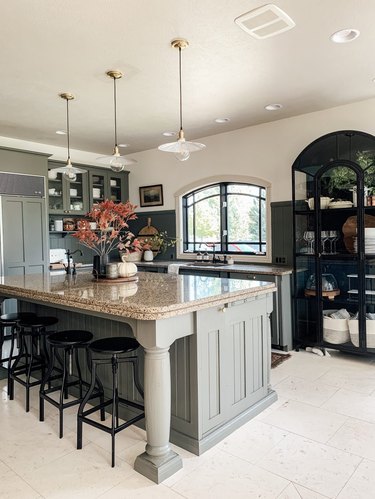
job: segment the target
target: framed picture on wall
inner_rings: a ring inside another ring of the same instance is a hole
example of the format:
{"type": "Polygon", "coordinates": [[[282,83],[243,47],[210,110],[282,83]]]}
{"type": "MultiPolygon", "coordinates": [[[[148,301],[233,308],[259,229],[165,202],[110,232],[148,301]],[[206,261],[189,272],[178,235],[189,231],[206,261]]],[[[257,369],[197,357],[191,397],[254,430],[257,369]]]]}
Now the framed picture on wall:
{"type": "Polygon", "coordinates": [[[142,207],[163,206],[163,189],[161,184],[158,185],[144,186],[139,187],[140,201],[140,206],[142,207]]]}

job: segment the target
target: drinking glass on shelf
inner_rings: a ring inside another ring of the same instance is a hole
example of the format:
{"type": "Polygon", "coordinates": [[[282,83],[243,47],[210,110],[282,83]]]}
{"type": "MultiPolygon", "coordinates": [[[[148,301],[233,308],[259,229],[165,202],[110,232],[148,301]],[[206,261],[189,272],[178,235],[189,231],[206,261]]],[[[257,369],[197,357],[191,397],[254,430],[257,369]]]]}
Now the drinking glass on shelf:
{"type": "Polygon", "coordinates": [[[331,254],[335,254],[337,253],[336,248],[336,244],[339,239],[339,231],[335,230],[330,230],[332,231],[328,231],[329,235],[330,252],[331,254]]]}
{"type": "Polygon", "coordinates": [[[308,244],[308,248],[307,253],[310,254],[314,254],[314,248],[313,248],[315,237],[314,231],[305,231],[303,237],[307,244],[308,244]]]}
{"type": "Polygon", "coordinates": [[[330,252],[326,252],[325,249],[326,242],[329,240],[329,231],[321,231],[321,236],[322,250],[322,254],[327,254],[330,252]]]}

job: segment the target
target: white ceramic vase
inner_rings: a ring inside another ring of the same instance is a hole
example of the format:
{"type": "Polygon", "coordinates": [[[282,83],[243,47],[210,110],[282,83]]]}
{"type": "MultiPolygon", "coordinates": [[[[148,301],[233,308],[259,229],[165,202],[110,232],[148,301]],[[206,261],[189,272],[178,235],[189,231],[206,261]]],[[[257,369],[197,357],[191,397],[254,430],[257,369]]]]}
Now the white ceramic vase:
{"type": "Polygon", "coordinates": [[[150,262],[153,261],[154,257],[152,250],[148,250],[150,249],[144,251],[143,256],[144,261],[150,262]]]}

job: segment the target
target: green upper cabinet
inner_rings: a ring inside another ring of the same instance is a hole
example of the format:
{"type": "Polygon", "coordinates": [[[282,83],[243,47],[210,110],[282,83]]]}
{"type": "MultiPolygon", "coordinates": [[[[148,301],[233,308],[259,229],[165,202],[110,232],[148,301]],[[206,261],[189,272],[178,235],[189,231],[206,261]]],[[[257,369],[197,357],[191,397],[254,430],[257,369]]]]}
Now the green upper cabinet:
{"type": "Polygon", "coordinates": [[[75,182],[70,182],[64,179],[62,174],[53,172],[53,168],[58,168],[65,165],[65,163],[56,161],[48,161],[48,176],[47,180],[48,188],[48,198],[49,214],[57,214],[84,215],[90,210],[92,205],[107,199],[117,202],[126,202],[129,196],[128,179],[129,172],[116,173],[105,169],[92,167],[81,164],[74,165],[87,171],[87,173],[77,174],[77,178],[75,182]]]}
{"type": "Polygon", "coordinates": [[[127,202],[129,193],[128,184],[128,172],[115,173],[110,170],[96,169],[90,169],[89,174],[89,192],[90,206],[95,203],[100,202],[106,199],[112,200],[116,202],[127,202]]]}
{"type": "MultiPolygon", "coordinates": [[[[89,206],[88,179],[88,173],[81,173],[77,174],[77,179],[73,183],[64,179],[62,173],[53,172],[53,169],[66,165],[64,163],[49,161],[48,180],[48,194],[49,214],[75,214],[79,215],[84,214],[88,211],[89,206]]],[[[76,165],[78,167],[84,165],[76,165]]]]}

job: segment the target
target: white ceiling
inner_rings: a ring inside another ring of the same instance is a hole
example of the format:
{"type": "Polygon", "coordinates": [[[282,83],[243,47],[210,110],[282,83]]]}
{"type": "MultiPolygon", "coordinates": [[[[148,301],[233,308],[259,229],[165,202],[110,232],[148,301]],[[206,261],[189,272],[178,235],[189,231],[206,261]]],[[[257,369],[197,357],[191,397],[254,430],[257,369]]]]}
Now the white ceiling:
{"type": "Polygon", "coordinates": [[[118,121],[119,141],[131,144],[124,152],[130,153],[153,148],[162,143],[175,140],[161,136],[163,131],[178,130],[178,52],[170,47],[171,38],[186,37],[191,45],[183,54],[184,129],[187,140],[374,97],[375,58],[375,0],[274,0],[275,4],[284,10],[297,23],[295,28],[278,36],[261,41],[253,39],[233,22],[236,17],[268,2],[262,0],[3,0],[1,4],[0,27],[0,69],[1,75],[0,110],[0,135],[65,147],[66,137],[55,134],[56,129],[65,129],[65,102],[56,96],[63,91],[73,92],[77,99],[70,104],[71,132],[71,146],[76,149],[110,155],[113,144],[113,111],[112,82],[104,73],[109,69],[121,69],[127,76],[118,82],[118,121]],[[334,44],[328,39],[332,33],[342,28],[358,28],[362,35],[349,44],[334,44]],[[275,112],[264,111],[264,106],[275,102],[283,104],[283,109],[275,112]],[[229,117],[231,122],[222,126],[213,121],[218,117],[229,117]]]}

